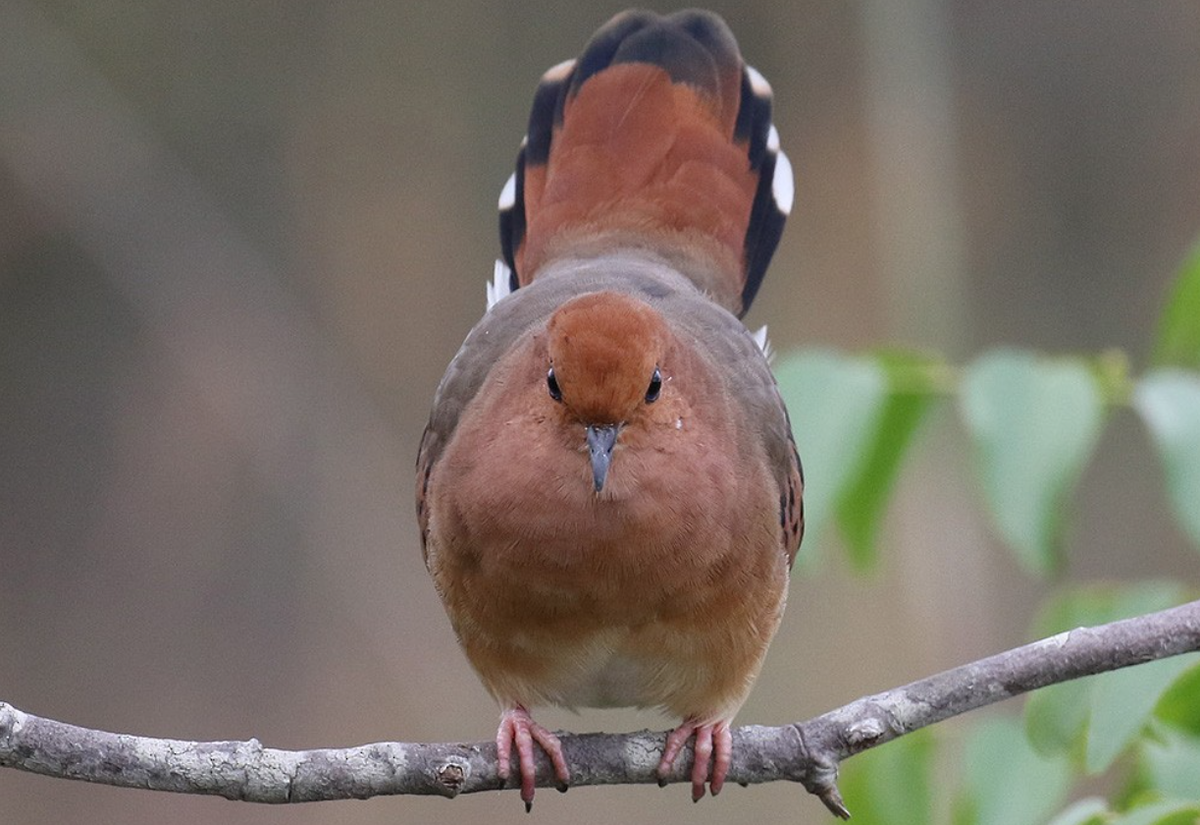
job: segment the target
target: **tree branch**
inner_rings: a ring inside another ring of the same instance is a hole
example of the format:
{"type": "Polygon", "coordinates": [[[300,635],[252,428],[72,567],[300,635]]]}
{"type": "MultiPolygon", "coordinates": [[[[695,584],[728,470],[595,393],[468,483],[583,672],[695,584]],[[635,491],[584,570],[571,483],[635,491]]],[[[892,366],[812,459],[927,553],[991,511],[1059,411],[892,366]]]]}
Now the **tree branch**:
{"type": "MultiPolygon", "coordinates": [[[[351,748],[292,751],[265,748],[257,741],[197,742],[151,738],[96,731],[35,716],[0,702],[0,765],[46,775],[125,787],[214,795],[253,802],[282,803],[369,797],[387,794],[433,794],[446,796],[516,787],[516,770],[507,785],[497,778],[493,743],[452,744],[375,743],[351,748]]],[[[1167,610],[1092,628],[1080,628],[953,669],[898,688],[861,699],[804,722],[778,727],[744,726],[734,731],[734,755],[729,780],[747,784],[784,780],[800,782],[838,816],[849,817],[835,783],[839,763],[846,758],[933,723],[1044,686],[1200,649],[1200,600],[1167,610]]],[[[575,786],[657,783],[656,769],[666,734],[643,731],[637,733],[562,735],[562,742],[575,786]]],[[[541,787],[556,784],[548,761],[539,754],[538,776],[541,787]]],[[[678,761],[671,782],[689,781],[690,755],[678,761]]]]}

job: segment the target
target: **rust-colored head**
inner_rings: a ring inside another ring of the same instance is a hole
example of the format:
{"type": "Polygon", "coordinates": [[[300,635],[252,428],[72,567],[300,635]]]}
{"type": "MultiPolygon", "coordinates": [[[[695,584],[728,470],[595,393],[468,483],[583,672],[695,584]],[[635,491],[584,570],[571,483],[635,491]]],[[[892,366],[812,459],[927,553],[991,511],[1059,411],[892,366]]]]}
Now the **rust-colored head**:
{"type": "Polygon", "coordinates": [[[605,292],[583,295],[561,306],[549,320],[547,391],[552,399],[563,406],[565,412],[585,426],[596,490],[602,489],[619,429],[639,420],[647,407],[658,400],[664,380],[659,364],[669,339],[666,326],[660,314],[642,301],[619,293],[605,292]]]}

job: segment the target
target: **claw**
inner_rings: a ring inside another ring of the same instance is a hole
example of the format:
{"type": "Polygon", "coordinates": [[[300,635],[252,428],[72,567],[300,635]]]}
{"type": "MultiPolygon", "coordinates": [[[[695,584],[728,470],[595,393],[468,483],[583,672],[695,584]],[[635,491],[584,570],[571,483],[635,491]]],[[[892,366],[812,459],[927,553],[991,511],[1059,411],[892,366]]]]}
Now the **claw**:
{"type": "Polygon", "coordinates": [[[497,774],[503,780],[508,780],[511,770],[510,762],[513,747],[515,743],[521,780],[521,798],[525,805],[526,813],[531,811],[534,796],[536,777],[536,759],[533,748],[534,741],[541,746],[551,760],[559,790],[565,792],[570,780],[570,772],[564,757],[560,740],[549,730],[533,721],[527,710],[520,705],[503,711],[496,736],[497,754],[497,774]]]}
{"type": "Polygon", "coordinates": [[[699,801],[704,795],[706,780],[713,796],[719,794],[723,787],[732,761],[732,736],[728,720],[702,724],[693,718],[688,718],[669,735],[657,771],[661,785],[665,784],[677,758],[689,739],[695,736],[694,759],[691,774],[693,802],[699,801]]]}

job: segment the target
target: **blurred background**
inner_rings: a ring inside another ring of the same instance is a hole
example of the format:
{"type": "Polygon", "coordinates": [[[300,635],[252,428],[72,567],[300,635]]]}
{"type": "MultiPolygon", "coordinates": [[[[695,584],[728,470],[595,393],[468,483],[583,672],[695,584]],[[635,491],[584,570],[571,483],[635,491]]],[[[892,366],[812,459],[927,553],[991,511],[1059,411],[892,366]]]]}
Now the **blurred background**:
{"type": "MultiPolygon", "coordinates": [[[[0,698],[30,712],[101,729],[189,739],[258,739],[277,748],[340,746],[380,740],[473,741],[492,738],[497,713],[457,648],[421,560],[411,495],[414,455],[438,378],[484,306],[484,285],[498,249],[494,203],[513,162],[539,73],[574,54],[620,2],[247,2],[243,0],[0,0],[0,698]]],[[[935,349],[962,361],[990,345],[1024,344],[1055,352],[1126,348],[1140,366],[1172,271],[1200,228],[1200,6],[1194,2],[911,0],[713,2],[776,91],[776,123],[797,174],[797,206],[749,324],[769,323],[776,350],[816,345],[860,349],[891,341],[935,349]]],[[[794,581],[790,611],[740,723],[783,724],[1027,640],[1030,614],[1053,586],[1030,581],[987,530],[954,410],[945,406],[924,428],[887,521],[883,565],[867,578],[849,574],[832,530],[801,550],[816,559],[794,581]]],[[[459,799],[392,798],[276,808],[64,782],[0,770],[0,823],[286,823],[721,821],[824,823],[829,815],[797,786],[732,787],[718,800],[692,806],[683,786],[541,792],[531,819],[512,792],[459,799]]],[[[1069,580],[1196,576],[1196,559],[1169,516],[1157,468],[1138,421],[1124,410],[1108,428],[1076,495],[1068,548],[1069,580]]],[[[653,713],[546,712],[541,722],[581,731],[673,726],[653,713]]]]}

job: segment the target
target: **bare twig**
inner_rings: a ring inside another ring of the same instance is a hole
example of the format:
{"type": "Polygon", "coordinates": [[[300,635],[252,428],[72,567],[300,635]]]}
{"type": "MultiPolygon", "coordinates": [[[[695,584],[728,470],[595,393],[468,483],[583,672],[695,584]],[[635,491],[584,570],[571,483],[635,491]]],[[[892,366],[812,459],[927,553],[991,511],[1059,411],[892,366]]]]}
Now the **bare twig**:
{"type": "MultiPolygon", "coordinates": [[[[494,743],[442,744],[378,743],[349,748],[290,751],[265,748],[258,741],[200,742],[158,739],[97,731],[37,717],[0,702],[0,764],[45,775],[126,787],[215,795],[252,802],[281,803],[368,797],[387,794],[435,794],[448,797],[515,786],[497,779],[494,743]]],[[[1097,627],[1076,629],[856,701],[805,722],[779,727],[746,726],[734,731],[734,757],[729,779],[744,784],[786,780],[800,782],[838,816],[849,817],[835,784],[838,764],[848,757],[944,719],[1044,686],[1200,649],[1200,604],[1200,600],[1164,611],[1097,627]]],[[[637,733],[562,735],[562,742],[575,785],[657,783],[656,769],[665,734],[642,731],[637,733]]],[[[548,762],[543,756],[538,765],[539,786],[556,784],[548,762]]],[[[689,781],[690,756],[678,761],[672,781],[689,781]]]]}

